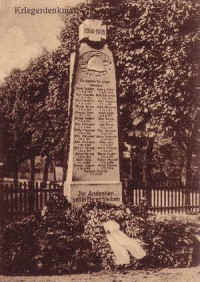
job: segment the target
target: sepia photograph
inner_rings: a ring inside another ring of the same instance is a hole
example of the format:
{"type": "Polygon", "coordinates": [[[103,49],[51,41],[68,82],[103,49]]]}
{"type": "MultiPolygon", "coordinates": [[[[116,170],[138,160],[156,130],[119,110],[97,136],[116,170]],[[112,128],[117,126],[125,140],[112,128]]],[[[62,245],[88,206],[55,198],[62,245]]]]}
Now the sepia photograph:
{"type": "Polygon", "coordinates": [[[200,281],[200,0],[0,0],[0,282],[195,282],[200,281]]]}

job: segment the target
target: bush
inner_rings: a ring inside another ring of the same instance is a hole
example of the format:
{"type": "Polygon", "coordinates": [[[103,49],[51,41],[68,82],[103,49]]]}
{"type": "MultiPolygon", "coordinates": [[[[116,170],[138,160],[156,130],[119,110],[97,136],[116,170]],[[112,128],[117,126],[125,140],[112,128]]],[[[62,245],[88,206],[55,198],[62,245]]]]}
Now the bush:
{"type": "Polygon", "coordinates": [[[187,231],[187,226],[184,224],[176,222],[177,223],[155,222],[153,219],[146,224],[144,231],[143,238],[147,245],[148,249],[148,254],[144,260],[144,265],[151,267],[179,267],[190,266],[192,263],[192,255],[193,251],[194,243],[191,232],[187,231]]]}
{"type": "Polygon", "coordinates": [[[37,230],[38,226],[37,220],[35,216],[29,216],[19,221],[12,223],[8,224],[4,229],[2,233],[1,242],[1,272],[6,273],[31,273],[33,270],[35,265],[34,262],[34,255],[36,254],[37,246],[34,235],[35,230],[37,230]]]}
{"type": "Polygon", "coordinates": [[[112,270],[116,267],[114,260],[114,254],[107,240],[103,226],[103,223],[109,220],[114,220],[120,225],[120,229],[130,237],[142,240],[147,253],[146,257],[140,260],[131,257],[131,263],[127,266],[136,269],[150,267],[175,267],[190,266],[192,263],[192,256],[194,245],[194,241],[192,237],[193,232],[185,223],[167,221],[169,222],[156,221],[153,217],[149,217],[144,201],[138,207],[128,206],[123,206],[117,207],[103,203],[91,203],[86,205],[80,209],[73,209],[63,197],[57,196],[51,198],[43,216],[29,216],[10,224],[5,227],[2,233],[0,250],[1,268],[1,273],[18,274],[53,274],[76,273],[95,271],[102,269],[112,270]],[[57,203],[56,209],[54,208],[55,200],[57,203]]]}
{"type": "Polygon", "coordinates": [[[132,256],[132,263],[131,267],[137,268],[150,267],[177,267],[190,266],[192,263],[192,256],[194,244],[191,231],[188,229],[186,224],[175,222],[177,223],[167,222],[157,222],[152,218],[148,218],[141,207],[136,208],[134,207],[131,208],[121,207],[119,208],[112,208],[105,210],[99,208],[95,208],[88,213],[88,221],[85,227],[85,235],[92,244],[94,251],[102,258],[103,266],[107,269],[112,269],[115,267],[113,257],[113,253],[105,237],[105,233],[102,226],[102,222],[112,219],[116,220],[120,224],[120,229],[126,233],[130,237],[139,239],[144,242],[144,247],[147,252],[147,257],[137,262],[132,256]],[[135,216],[133,212],[135,209],[137,216],[135,216]],[[140,217],[138,211],[139,209],[141,212],[140,217]]]}
{"type": "Polygon", "coordinates": [[[81,217],[80,211],[71,209],[69,205],[62,206],[60,204],[63,199],[58,197],[52,197],[47,204],[48,208],[45,215],[43,217],[29,216],[8,225],[4,229],[2,233],[1,244],[1,273],[18,274],[50,274],[77,273],[91,271],[95,271],[99,269],[98,259],[96,257],[91,251],[91,243],[82,236],[84,228],[81,217]],[[51,208],[55,200],[59,202],[57,208],[58,209],[51,208]]]}

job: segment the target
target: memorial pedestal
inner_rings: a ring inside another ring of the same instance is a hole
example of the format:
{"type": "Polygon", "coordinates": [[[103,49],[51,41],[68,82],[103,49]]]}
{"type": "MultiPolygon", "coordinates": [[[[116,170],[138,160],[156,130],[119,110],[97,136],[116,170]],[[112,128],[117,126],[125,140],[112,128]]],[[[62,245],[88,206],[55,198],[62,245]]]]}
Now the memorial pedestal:
{"type": "Polygon", "coordinates": [[[66,185],[65,189],[65,193],[68,199],[71,203],[77,207],[79,207],[87,203],[94,202],[105,202],[109,203],[113,205],[120,205],[122,202],[122,190],[121,183],[119,182],[73,182],[66,185]]]}

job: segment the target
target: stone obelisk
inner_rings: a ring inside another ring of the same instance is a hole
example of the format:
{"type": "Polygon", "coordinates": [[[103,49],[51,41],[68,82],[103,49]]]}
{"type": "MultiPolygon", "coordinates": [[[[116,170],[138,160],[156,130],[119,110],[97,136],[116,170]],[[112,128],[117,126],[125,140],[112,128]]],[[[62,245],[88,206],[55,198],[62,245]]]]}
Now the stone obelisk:
{"type": "Polygon", "coordinates": [[[71,73],[70,88],[72,116],[72,120],[70,138],[70,148],[66,181],[64,187],[64,193],[73,206],[80,206],[92,201],[105,201],[119,206],[122,202],[122,186],[120,181],[119,162],[118,118],[115,67],[112,52],[110,51],[106,42],[106,26],[101,24],[100,20],[86,20],[80,25],[79,32],[79,37],[80,43],[77,52],[71,56],[71,62],[70,69],[71,73]]]}

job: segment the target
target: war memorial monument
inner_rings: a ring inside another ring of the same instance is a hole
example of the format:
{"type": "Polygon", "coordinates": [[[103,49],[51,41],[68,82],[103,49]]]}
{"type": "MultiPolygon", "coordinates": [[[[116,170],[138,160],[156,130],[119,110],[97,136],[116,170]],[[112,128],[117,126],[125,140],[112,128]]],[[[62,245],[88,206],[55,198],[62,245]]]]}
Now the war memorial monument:
{"type": "Polygon", "coordinates": [[[120,181],[119,162],[118,118],[117,93],[115,67],[113,55],[106,41],[106,26],[102,24],[100,20],[86,20],[79,26],[79,46],[76,52],[71,54],[70,69],[70,106],[72,117],[70,136],[70,144],[67,175],[66,181],[64,187],[64,193],[73,206],[80,206],[92,201],[101,201],[119,205],[122,203],[122,185],[120,181]]]}

